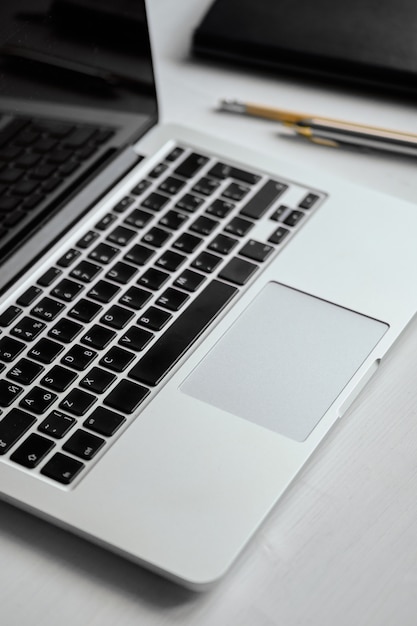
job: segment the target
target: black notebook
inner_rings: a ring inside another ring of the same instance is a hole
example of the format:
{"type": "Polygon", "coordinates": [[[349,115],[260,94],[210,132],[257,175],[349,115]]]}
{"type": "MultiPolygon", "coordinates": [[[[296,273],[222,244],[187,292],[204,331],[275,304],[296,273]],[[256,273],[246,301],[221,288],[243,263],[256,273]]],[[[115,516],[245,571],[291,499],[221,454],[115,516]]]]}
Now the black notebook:
{"type": "Polygon", "coordinates": [[[289,71],[304,75],[377,87],[389,90],[417,92],[417,47],[415,34],[417,25],[417,3],[413,0],[354,0],[340,3],[333,0],[222,0],[216,0],[211,7],[194,33],[193,50],[196,54],[242,64],[256,66],[278,72],[289,71]]]}

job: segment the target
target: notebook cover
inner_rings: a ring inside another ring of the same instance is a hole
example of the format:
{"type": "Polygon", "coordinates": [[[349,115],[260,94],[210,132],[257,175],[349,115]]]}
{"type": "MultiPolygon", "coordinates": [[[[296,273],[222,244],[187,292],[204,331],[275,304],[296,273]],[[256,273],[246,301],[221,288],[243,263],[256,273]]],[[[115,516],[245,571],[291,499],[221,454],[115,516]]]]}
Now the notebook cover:
{"type": "Polygon", "coordinates": [[[333,0],[238,0],[215,0],[194,33],[192,49],[196,54],[265,68],[277,72],[288,71],[301,73],[306,76],[314,76],[358,83],[388,89],[417,92],[417,3],[413,0],[351,0],[340,3],[333,0]]]}

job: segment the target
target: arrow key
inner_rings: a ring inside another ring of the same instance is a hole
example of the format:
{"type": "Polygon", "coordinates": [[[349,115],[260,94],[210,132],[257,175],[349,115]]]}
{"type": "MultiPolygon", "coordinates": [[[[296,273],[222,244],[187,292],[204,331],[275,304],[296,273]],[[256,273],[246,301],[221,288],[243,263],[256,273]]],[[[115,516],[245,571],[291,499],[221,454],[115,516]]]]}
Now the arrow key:
{"type": "Polygon", "coordinates": [[[55,444],[51,441],[37,434],[31,434],[16,450],[10,457],[13,461],[28,468],[32,468],[36,467],[53,447],[55,444]]]}

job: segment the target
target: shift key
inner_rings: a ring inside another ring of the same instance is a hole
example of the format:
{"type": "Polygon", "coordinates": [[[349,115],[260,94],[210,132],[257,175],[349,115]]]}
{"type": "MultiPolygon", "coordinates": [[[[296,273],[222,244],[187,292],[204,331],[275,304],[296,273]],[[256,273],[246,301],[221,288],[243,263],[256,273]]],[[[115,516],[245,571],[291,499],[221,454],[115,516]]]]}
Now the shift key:
{"type": "Polygon", "coordinates": [[[0,421],[0,455],[5,454],[24,434],[35,422],[37,419],[22,410],[14,408],[0,421]]]}

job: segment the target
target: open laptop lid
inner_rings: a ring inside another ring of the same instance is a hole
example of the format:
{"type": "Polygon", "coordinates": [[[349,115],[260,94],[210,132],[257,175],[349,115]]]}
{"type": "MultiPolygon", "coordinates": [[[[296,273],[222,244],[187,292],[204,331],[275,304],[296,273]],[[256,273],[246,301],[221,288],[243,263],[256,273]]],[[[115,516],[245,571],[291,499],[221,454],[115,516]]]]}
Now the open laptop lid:
{"type": "Polygon", "coordinates": [[[13,249],[0,268],[0,291],[42,250],[46,248],[86,210],[88,206],[134,163],[134,154],[129,148],[141,135],[157,121],[157,103],[148,30],[144,0],[3,0],[0,4],[0,135],[11,116],[20,115],[81,123],[94,123],[113,130],[112,138],[101,150],[88,172],[71,182],[46,222],[39,223],[17,249],[13,249]]]}

